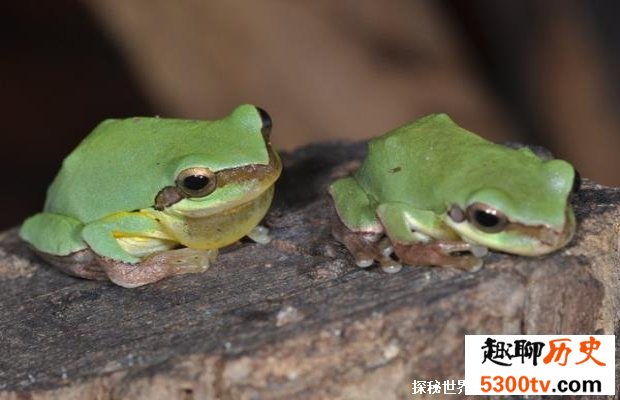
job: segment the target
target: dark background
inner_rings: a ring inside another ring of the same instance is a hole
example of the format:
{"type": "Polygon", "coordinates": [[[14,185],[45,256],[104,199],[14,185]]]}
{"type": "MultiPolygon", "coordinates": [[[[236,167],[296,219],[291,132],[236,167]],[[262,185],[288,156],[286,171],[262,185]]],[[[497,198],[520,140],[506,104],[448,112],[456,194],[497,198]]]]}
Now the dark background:
{"type": "Polygon", "coordinates": [[[315,2],[256,1],[79,0],[36,1],[4,1],[0,6],[2,139],[2,228],[15,225],[42,207],[46,189],[67,153],[103,118],[142,115],[155,115],[209,119],[223,116],[241,102],[257,103],[268,110],[275,121],[274,140],[279,149],[292,149],[312,141],[369,138],[429,112],[447,112],[463,126],[495,141],[510,140],[546,145],[558,156],[570,160],[584,175],[606,185],[620,185],[616,152],[620,147],[617,70],[620,53],[617,4],[611,1],[414,1],[410,0],[315,2]]]}

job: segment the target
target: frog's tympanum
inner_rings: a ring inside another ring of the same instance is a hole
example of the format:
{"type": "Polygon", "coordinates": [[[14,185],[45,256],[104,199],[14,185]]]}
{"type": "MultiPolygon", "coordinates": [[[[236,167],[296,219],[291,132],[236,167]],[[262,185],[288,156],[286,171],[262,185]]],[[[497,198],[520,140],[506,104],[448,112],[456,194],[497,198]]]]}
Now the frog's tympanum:
{"type": "Polygon", "coordinates": [[[205,271],[217,254],[217,249],[230,245],[246,235],[258,242],[269,241],[264,229],[258,225],[270,206],[276,181],[281,171],[281,163],[269,140],[271,121],[266,111],[251,105],[242,105],[226,118],[214,121],[202,121],[156,118],[135,118],[104,121],[65,159],[61,169],[48,190],[44,211],[27,219],[21,227],[20,236],[45,259],[67,273],[89,279],[109,279],[123,287],[136,287],[173,275],[205,271]]]}
{"type": "Polygon", "coordinates": [[[448,266],[469,270],[482,266],[481,257],[490,249],[519,255],[532,256],[547,254],[566,245],[575,231],[575,217],[569,201],[578,180],[575,169],[563,160],[543,160],[526,147],[514,149],[492,143],[456,125],[446,114],[431,115],[401,127],[369,142],[367,157],[353,175],[336,181],[329,188],[337,213],[333,227],[334,236],[347,247],[360,267],[368,267],[376,261],[388,272],[398,272],[402,264],[448,266]]]}

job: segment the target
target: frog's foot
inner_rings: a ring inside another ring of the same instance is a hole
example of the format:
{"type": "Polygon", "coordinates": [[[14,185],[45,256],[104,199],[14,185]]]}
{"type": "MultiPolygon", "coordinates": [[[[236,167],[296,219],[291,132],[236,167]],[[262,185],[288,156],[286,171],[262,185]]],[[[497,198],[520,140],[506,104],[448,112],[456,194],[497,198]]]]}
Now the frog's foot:
{"type": "Polygon", "coordinates": [[[377,235],[371,235],[359,232],[353,232],[343,224],[340,220],[335,217],[332,217],[332,234],[339,242],[343,244],[354,258],[357,266],[361,268],[367,268],[374,264],[375,261],[382,257],[382,252],[378,245],[378,239],[377,235]]]}
{"type": "Polygon", "coordinates": [[[252,229],[246,236],[255,242],[261,244],[268,244],[272,239],[269,235],[269,229],[261,225],[258,225],[252,229]]]}
{"type": "Polygon", "coordinates": [[[395,273],[399,272],[402,268],[402,264],[398,261],[392,258],[392,254],[394,253],[394,248],[390,241],[387,237],[385,237],[378,242],[378,247],[381,253],[380,257],[376,260],[380,265],[383,271],[389,273],[395,273]]]}
{"type": "Polygon", "coordinates": [[[344,245],[354,258],[357,266],[361,268],[367,268],[377,262],[385,272],[392,273],[396,273],[402,269],[402,264],[392,258],[394,250],[389,240],[385,237],[381,240],[377,240],[382,236],[375,234],[370,234],[357,232],[353,232],[338,221],[334,221],[332,228],[332,232],[335,238],[344,245]]]}
{"type": "Polygon", "coordinates": [[[394,245],[394,252],[402,263],[413,265],[424,265],[447,266],[471,272],[478,270],[482,267],[484,261],[480,258],[486,253],[486,248],[472,245],[462,242],[457,242],[435,241],[437,242],[424,243],[402,244],[398,243],[394,245]],[[452,253],[461,253],[470,251],[471,255],[452,255],[452,253]]]}
{"type": "Polygon", "coordinates": [[[110,280],[116,284],[128,288],[132,288],[155,282],[167,277],[182,274],[203,272],[207,270],[217,255],[217,250],[202,250],[186,248],[181,249],[159,252],[146,257],[140,262],[135,264],[126,263],[103,257],[98,257],[98,261],[110,280]]]}
{"type": "Polygon", "coordinates": [[[341,241],[349,251],[354,258],[357,266],[361,268],[367,268],[374,264],[375,261],[381,259],[383,256],[376,242],[374,242],[363,234],[347,233],[338,241],[341,241]]]}

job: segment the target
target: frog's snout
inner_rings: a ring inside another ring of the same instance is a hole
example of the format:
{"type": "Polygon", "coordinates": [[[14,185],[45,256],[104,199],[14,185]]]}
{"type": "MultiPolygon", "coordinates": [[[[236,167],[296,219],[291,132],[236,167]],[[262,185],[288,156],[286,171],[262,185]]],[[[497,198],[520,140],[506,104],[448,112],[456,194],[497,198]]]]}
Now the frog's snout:
{"type": "Polygon", "coordinates": [[[553,229],[547,228],[543,228],[539,237],[539,239],[543,245],[547,246],[551,248],[556,248],[562,243],[563,239],[566,235],[566,228],[561,231],[557,231],[553,229]]]}
{"type": "Polygon", "coordinates": [[[549,252],[565,246],[572,238],[575,232],[575,224],[574,215],[571,209],[568,209],[566,215],[566,221],[561,230],[558,230],[546,227],[542,229],[539,239],[544,246],[549,248],[549,252]]]}

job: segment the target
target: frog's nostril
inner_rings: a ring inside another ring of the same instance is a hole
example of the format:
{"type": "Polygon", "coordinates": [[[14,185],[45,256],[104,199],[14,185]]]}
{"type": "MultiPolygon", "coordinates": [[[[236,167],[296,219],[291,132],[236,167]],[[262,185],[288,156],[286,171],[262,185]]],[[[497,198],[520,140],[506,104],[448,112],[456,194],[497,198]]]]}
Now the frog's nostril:
{"type": "Polygon", "coordinates": [[[459,223],[464,221],[466,220],[466,216],[464,211],[457,205],[453,205],[449,210],[448,213],[449,217],[455,222],[459,223]]]}

